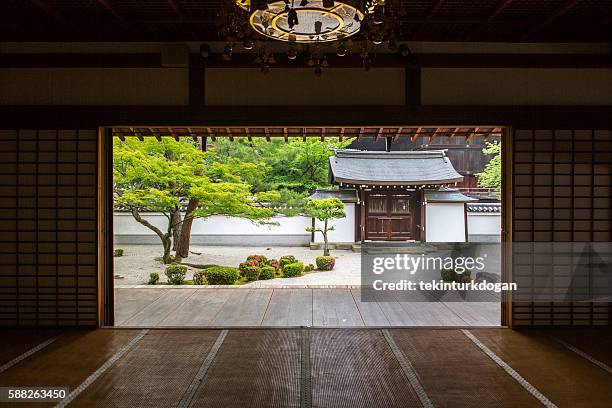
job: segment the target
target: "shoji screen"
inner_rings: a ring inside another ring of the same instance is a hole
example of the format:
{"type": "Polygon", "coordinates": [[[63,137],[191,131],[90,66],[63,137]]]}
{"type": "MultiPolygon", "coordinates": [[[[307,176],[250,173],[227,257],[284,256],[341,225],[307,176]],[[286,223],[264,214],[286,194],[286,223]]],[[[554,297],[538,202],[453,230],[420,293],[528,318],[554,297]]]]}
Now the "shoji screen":
{"type": "MultiPolygon", "coordinates": [[[[601,243],[611,241],[611,203],[612,143],[610,130],[515,130],[513,142],[513,246],[525,248],[525,243],[545,243],[590,242],[601,243]]],[[[554,285],[561,286],[570,279],[571,267],[553,257],[549,262],[534,262],[529,253],[513,251],[513,278],[520,285],[532,287],[534,296],[530,301],[515,301],[512,308],[513,322],[515,326],[550,325],[610,325],[610,305],[605,303],[565,301],[554,301],[552,294],[563,291],[554,285]],[[544,276],[553,283],[544,290],[550,291],[551,299],[540,300],[548,295],[542,295],[540,286],[544,276]]]]}
{"type": "Polygon", "coordinates": [[[1,130],[0,138],[0,325],[95,325],[97,317],[97,232],[97,130],[1,130]]]}

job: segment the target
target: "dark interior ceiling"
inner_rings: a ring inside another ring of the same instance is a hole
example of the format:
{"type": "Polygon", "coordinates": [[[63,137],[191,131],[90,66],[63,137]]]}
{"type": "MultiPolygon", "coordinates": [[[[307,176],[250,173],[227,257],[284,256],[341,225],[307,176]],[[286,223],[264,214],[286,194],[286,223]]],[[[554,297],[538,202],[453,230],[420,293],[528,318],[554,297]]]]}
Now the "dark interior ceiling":
{"type": "MultiPolygon", "coordinates": [[[[0,41],[217,41],[215,22],[216,13],[225,0],[0,0],[0,41]]],[[[400,39],[416,41],[484,41],[531,42],[612,41],[612,0],[401,0],[406,15],[402,18],[400,39]]]]}

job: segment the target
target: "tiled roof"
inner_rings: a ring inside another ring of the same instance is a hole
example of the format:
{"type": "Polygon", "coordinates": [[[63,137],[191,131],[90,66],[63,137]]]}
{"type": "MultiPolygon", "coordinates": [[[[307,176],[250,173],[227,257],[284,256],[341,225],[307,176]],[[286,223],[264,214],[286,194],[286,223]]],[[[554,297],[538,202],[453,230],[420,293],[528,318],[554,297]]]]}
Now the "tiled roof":
{"type": "Polygon", "coordinates": [[[330,182],[335,183],[340,183],[358,185],[421,185],[454,183],[462,181],[463,177],[456,171],[443,150],[421,151],[402,151],[390,152],[347,150],[339,150],[329,159],[330,167],[330,182]]]}

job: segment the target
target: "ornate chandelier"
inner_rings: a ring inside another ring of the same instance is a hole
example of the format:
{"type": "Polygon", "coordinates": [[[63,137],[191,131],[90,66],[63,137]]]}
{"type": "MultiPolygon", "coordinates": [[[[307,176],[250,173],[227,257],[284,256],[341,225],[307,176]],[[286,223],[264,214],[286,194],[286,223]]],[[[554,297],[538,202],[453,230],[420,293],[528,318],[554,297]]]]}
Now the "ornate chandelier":
{"type": "Polygon", "coordinates": [[[322,47],[326,45],[335,45],[337,56],[347,55],[354,40],[359,43],[359,52],[365,68],[369,69],[371,65],[371,49],[386,42],[390,50],[394,51],[398,48],[395,40],[399,26],[398,21],[400,13],[399,0],[230,0],[231,4],[223,8],[219,14],[219,35],[227,40],[222,59],[229,61],[236,45],[241,42],[245,50],[256,48],[257,56],[255,60],[261,67],[262,72],[268,72],[271,64],[276,62],[274,55],[266,45],[266,41],[277,41],[287,45],[286,56],[291,60],[296,59],[300,51],[307,55],[307,65],[315,67],[315,73],[321,74],[321,67],[329,66],[322,47]]]}

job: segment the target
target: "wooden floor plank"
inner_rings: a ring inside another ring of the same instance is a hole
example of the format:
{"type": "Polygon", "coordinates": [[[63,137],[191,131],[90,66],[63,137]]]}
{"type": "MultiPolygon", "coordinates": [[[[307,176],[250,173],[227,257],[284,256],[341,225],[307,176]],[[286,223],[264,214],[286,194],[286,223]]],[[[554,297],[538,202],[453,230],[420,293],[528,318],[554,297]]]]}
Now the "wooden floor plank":
{"type": "MultiPolygon", "coordinates": [[[[389,326],[390,323],[378,302],[374,301],[365,301],[362,298],[362,293],[361,289],[351,289],[350,291],[357,306],[365,326],[370,326],[374,327],[381,326],[389,326]]],[[[370,295],[367,299],[371,299],[370,295]]]]}
{"type": "Polygon", "coordinates": [[[263,321],[261,326],[303,326],[308,327],[312,325],[313,296],[312,289],[278,289],[273,291],[271,299],[263,321]]]}
{"type": "Polygon", "coordinates": [[[203,327],[212,325],[215,318],[230,296],[232,290],[224,289],[197,289],[195,293],[184,302],[157,325],[159,327],[179,326],[192,327],[203,327]]]}
{"type": "Polygon", "coordinates": [[[265,315],[272,293],[271,289],[237,289],[232,291],[221,309],[213,321],[212,325],[217,327],[236,326],[260,326],[265,315]]]}
{"type": "Polygon", "coordinates": [[[329,326],[334,327],[347,326],[352,327],[363,326],[364,323],[349,289],[313,289],[313,326],[329,326]]]}
{"type": "Polygon", "coordinates": [[[60,335],[56,341],[35,354],[12,367],[0,375],[0,387],[11,386],[32,387],[36,386],[59,387],[68,387],[72,390],[76,387],[132,339],[138,331],[134,330],[125,330],[101,329],[100,330],[76,331],[70,331],[60,335]]]}
{"type": "Polygon", "coordinates": [[[447,307],[452,310],[469,326],[501,326],[501,306],[499,303],[491,302],[443,302],[447,307]]]}
{"type": "Polygon", "coordinates": [[[412,326],[467,326],[466,322],[459,316],[450,309],[440,302],[414,301],[404,301],[402,294],[395,294],[396,299],[408,316],[412,326]]]}
{"type": "Polygon", "coordinates": [[[122,325],[127,321],[159,298],[164,294],[164,290],[156,289],[142,289],[131,288],[127,289],[115,289],[115,325],[122,325]]]}
{"type": "Polygon", "coordinates": [[[471,333],[554,403],[561,407],[609,407],[612,400],[612,379],[609,373],[560,344],[550,337],[551,330],[544,335],[535,330],[473,329],[471,333]]]}
{"type": "Polygon", "coordinates": [[[162,321],[172,313],[174,313],[178,307],[191,296],[195,293],[195,289],[163,289],[164,293],[159,298],[137,313],[124,323],[123,326],[146,327],[154,327],[162,321]]]}

